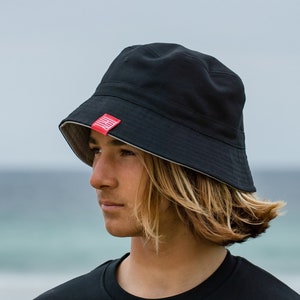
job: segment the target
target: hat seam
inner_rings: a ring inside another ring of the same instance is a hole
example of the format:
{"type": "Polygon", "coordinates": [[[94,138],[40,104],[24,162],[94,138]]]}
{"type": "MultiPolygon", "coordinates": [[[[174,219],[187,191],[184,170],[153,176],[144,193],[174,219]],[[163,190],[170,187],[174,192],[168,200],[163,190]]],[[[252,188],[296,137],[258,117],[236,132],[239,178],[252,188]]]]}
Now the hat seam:
{"type": "Polygon", "coordinates": [[[144,49],[149,50],[151,50],[148,52],[150,52],[156,56],[157,57],[161,57],[161,54],[157,52],[153,49],[152,45],[148,45],[149,46],[144,49]]]}
{"type": "MultiPolygon", "coordinates": [[[[96,91],[93,96],[106,96],[110,97],[119,98],[125,101],[127,101],[136,105],[141,106],[146,109],[148,109],[148,107],[149,106],[145,106],[141,103],[138,104],[132,100],[126,97],[120,96],[110,95],[112,94],[101,93],[101,91],[96,90],[96,91]]],[[[221,126],[228,128],[237,132],[244,133],[244,131],[239,129],[236,129],[235,127],[225,124],[214,119],[208,117],[202,114],[198,114],[202,116],[200,117],[208,121],[210,121],[221,126]]],[[[124,83],[117,81],[113,81],[115,82],[102,82],[101,85],[109,86],[110,85],[115,85],[128,86],[128,85],[134,88],[134,89],[138,89],[139,88],[129,83],[123,84],[124,83]]],[[[152,109],[149,108],[151,111],[152,109]]],[[[162,114],[157,113],[160,115],[162,114]]]]}
{"type": "MultiPolygon", "coordinates": [[[[236,78],[239,79],[239,76],[236,74],[231,74],[227,72],[223,71],[212,70],[210,71],[208,67],[207,69],[207,65],[203,64],[203,62],[199,60],[196,56],[191,54],[191,53],[186,52],[182,52],[181,55],[191,58],[197,61],[203,65],[206,71],[210,74],[216,74],[225,75],[232,78],[236,78]]],[[[152,44],[150,44],[144,49],[148,50],[157,57],[157,58],[163,56],[159,53],[154,49],[152,44]]],[[[212,56],[207,54],[205,54],[206,56],[211,58],[212,59],[216,59],[212,56]]],[[[188,49],[184,47],[183,48],[188,51],[188,49]]],[[[226,68],[225,64],[223,67],[226,68]]]]}
{"type": "MultiPolygon", "coordinates": [[[[234,73],[235,74],[231,74],[227,72],[223,71],[213,70],[209,70],[209,69],[206,64],[205,64],[201,61],[195,56],[190,53],[188,53],[184,52],[180,54],[183,55],[187,57],[189,57],[197,61],[203,65],[206,71],[210,74],[216,74],[225,75],[232,78],[240,79],[239,76],[232,71],[230,71],[234,73]]],[[[206,56],[212,58],[210,59],[215,59],[214,57],[209,55],[205,54],[206,56]]],[[[227,68],[225,67],[227,66],[223,65],[224,68],[227,68]]]]}

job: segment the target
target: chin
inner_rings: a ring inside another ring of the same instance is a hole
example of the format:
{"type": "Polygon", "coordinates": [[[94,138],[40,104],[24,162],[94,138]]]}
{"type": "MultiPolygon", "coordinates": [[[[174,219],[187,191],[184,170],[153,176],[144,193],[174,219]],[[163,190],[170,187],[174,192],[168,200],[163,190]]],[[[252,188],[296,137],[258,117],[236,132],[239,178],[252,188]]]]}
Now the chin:
{"type": "Polygon", "coordinates": [[[125,226],[112,226],[108,224],[105,225],[107,232],[113,236],[118,237],[131,237],[142,236],[142,230],[136,226],[134,227],[129,228],[125,226]]]}

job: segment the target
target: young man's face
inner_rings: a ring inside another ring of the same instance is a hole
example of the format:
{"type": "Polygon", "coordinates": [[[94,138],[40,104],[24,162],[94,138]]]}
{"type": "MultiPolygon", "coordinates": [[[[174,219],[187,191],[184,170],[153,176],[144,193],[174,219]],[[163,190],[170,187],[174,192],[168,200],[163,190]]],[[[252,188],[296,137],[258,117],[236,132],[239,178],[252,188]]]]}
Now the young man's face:
{"type": "Polygon", "coordinates": [[[94,160],[92,174],[90,180],[91,184],[96,190],[98,201],[103,213],[106,228],[109,233],[113,235],[122,237],[127,236],[141,236],[142,232],[141,227],[137,225],[136,219],[133,215],[134,204],[137,197],[139,197],[138,192],[140,190],[140,185],[144,167],[141,160],[137,155],[140,151],[111,137],[105,136],[97,132],[92,130],[90,136],[89,147],[94,153],[94,160]]]}

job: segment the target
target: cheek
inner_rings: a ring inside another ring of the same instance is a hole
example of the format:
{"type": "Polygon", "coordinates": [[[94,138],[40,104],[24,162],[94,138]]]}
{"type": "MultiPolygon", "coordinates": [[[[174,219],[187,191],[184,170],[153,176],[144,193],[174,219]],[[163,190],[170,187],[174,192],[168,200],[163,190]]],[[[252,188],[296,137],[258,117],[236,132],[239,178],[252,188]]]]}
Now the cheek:
{"type": "Polygon", "coordinates": [[[122,182],[123,182],[123,189],[125,197],[133,204],[136,199],[141,197],[143,196],[144,188],[143,172],[139,169],[135,170],[132,170],[124,175],[122,182]]]}

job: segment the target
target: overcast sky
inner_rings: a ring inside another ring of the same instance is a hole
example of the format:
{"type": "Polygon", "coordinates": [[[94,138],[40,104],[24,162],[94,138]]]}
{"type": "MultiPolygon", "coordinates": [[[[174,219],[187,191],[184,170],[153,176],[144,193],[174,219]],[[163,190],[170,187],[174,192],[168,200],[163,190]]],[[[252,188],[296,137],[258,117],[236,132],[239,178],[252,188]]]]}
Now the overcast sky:
{"type": "Polygon", "coordinates": [[[92,94],[111,61],[125,46],[159,41],[180,43],[185,46],[216,57],[240,75],[244,82],[247,98],[245,110],[245,124],[247,151],[250,164],[253,168],[300,168],[300,74],[300,0],[253,0],[249,1],[231,0],[185,0],[153,0],[149,1],[135,0],[104,0],[47,0],[0,0],[0,84],[1,88],[0,133],[0,168],[57,168],[62,167],[85,168],[70,150],[60,134],[57,127],[59,122],[92,94]]]}

